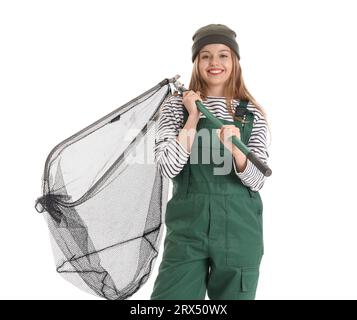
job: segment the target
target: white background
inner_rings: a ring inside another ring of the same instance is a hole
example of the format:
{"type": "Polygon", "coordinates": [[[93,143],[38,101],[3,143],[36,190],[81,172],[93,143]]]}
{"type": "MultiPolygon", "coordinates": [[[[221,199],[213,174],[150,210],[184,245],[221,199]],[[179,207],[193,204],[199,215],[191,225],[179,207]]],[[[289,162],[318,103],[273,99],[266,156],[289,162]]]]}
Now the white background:
{"type": "MultiPolygon", "coordinates": [[[[269,164],[273,171],[261,191],[264,207],[265,252],[256,299],[357,299],[357,280],[356,151],[356,103],[355,99],[357,66],[355,1],[302,1],[224,1],[199,0],[191,1],[21,1],[11,0],[0,3],[0,35],[1,185],[1,228],[0,299],[98,299],[73,286],[56,273],[45,220],[34,208],[35,199],[41,195],[41,176],[47,155],[56,144],[163,80],[180,73],[182,82],[188,86],[191,73],[191,55],[192,35],[199,27],[211,23],[223,23],[236,31],[241,53],[241,64],[248,89],[267,111],[272,133],[269,164]]],[[[149,299],[161,257],[162,249],[150,279],[131,299],[149,299]]]]}

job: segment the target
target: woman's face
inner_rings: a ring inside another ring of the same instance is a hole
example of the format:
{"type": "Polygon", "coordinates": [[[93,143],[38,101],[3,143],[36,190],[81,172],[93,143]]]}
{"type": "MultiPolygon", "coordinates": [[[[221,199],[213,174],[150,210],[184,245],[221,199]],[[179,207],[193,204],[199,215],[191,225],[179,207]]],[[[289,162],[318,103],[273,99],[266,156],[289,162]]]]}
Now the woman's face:
{"type": "Polygon", "coordinates": [[[214,91],[222,92],[224,85],[228,79],[232,71],[233,66],[231,52],[229,47],[223,44],[210,44],[205,46],[200,50],[199,55],[199,62],[198,66],[199,70],[201,76],[210,88],[215,89],[214,91]]]}

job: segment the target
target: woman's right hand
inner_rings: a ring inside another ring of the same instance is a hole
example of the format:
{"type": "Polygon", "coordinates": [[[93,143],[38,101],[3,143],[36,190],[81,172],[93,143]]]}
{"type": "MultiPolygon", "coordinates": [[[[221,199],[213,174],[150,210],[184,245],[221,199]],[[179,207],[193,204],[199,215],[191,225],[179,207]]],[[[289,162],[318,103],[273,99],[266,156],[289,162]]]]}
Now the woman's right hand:
{"type": "Polygon", "coordinates": [[[190,116],[195,116],[198,118],[200,117],[201,113],[197,107],[195,101],[198,100],[202,101],[201,96],[200,98],[200,93],[198,90],[196,93],[192,90],[187,91],[183,92],[183,97],[182,101],[190,116]]]}

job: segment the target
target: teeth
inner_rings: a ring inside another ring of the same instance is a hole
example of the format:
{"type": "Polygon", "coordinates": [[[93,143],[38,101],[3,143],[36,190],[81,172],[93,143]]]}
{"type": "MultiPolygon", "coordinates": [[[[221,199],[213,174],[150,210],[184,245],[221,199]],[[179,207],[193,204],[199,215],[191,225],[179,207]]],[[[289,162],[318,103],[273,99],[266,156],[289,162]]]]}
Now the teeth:
{"type": "Polygon", "coordinates": [[[222,70],[216,71],[210,70],[209,73],[212,73],[217,74],[223,72],[222,70]]]}

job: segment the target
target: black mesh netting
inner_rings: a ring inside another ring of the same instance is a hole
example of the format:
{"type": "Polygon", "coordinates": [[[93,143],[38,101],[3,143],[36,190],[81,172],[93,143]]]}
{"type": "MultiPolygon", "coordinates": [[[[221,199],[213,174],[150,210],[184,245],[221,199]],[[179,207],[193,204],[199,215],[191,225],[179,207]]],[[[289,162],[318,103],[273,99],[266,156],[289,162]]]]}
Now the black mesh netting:
{"type": "Polygon", "coordinates": [[[155,131],[161,105],[171,95],[170,80],[166,79],[156,86],[60,143],[48,154],[42,179],[43,183],[43,196],[36,200],[36,210],[40,212],[47,211],[46,218],[50,230],[51,240],[58,272],[78,287],[107,299],[126,299],[135,293],[147,280],[153,268],[160,244],[168,193],[169,182],[159,172],[154,160],[155,131]]]}

